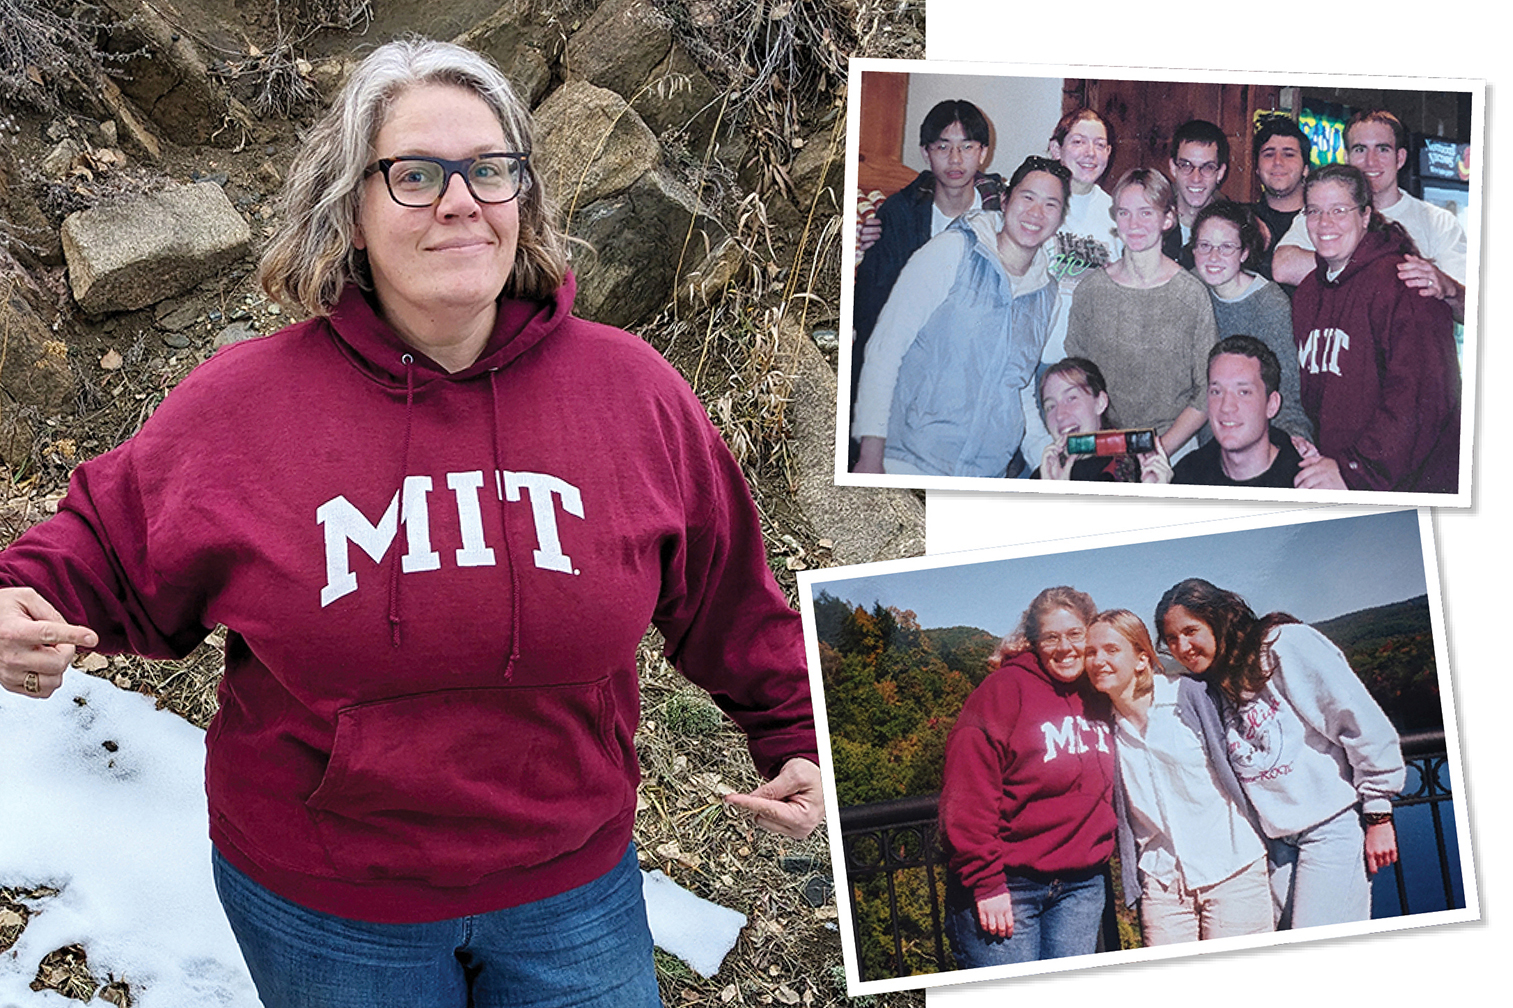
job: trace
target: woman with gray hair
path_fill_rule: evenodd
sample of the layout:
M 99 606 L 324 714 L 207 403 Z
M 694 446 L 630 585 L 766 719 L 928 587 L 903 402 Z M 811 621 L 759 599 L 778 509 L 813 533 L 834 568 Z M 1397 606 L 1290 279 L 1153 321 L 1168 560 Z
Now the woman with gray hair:
M 312 316 L 272 336 L 228 347 L 187 377 L 131 441 L 79 467 L 59 511 L 0 555 L 0 686 L 38 699 L 55 692 L 77 647 L 169 658 L 187 653 L 218 623 L 229 629 L 219 710 L 207 734 L 207 786 L 217 886 L 265 1006 L 656 1005 L 659 999 L 631 831 L 636 809 L 637 647 L 650 623 L 665 636 L 667 656 L 737 722 L 768 785 L 727 799 L 785 835 L 806 836 L 821 816 L 816 746 L 798 619 L 771 578 L 749 489 L 698 400 L 664 360 L 635 336 L 570 316 L 574 285 L 540 180 L 531 171 L 528 115 L 491 63 L 454 45 L 412 39 L 381 46 L 359 66 L 290 169 L 284 222 L 260 268 L 266 291 Z

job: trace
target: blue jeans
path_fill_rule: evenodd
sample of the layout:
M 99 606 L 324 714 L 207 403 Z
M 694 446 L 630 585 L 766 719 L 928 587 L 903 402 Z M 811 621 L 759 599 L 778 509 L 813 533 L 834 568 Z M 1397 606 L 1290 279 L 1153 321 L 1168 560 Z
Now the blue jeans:
M 1357 809 L 1352 805 L 1334 817 L 1296 834 L 1267 841 L 1276 927 L 1280 930 L 1371 919 L 1370 888 L 1364 860 L 1364 832 Z
M 601 1008 L 660 1008 L 660 1000 L 635 848 L 632 844 L 619 864 L 601 878 L 556 896 L 486 914 L 426 924 L 396 925 L 365 923 L 309 910 L 269 892 L 214 853 L 213 868 L 217 890 L 265 1008 L 503 1008 L 507 1006 L 597 1006 Z
M 1029 962 L 1094 953 L 1105 906 L 1105 884 L 1101 869 L 1096 869 L 1087 877 L 1026 877 L 1005 873 L 1013 910 L 1013 935 L 1003 939 L 984 932 L 979 925 L 975 901 L 969 892 L 954 884 L 948 892 L 946 928 L 959 969 Z

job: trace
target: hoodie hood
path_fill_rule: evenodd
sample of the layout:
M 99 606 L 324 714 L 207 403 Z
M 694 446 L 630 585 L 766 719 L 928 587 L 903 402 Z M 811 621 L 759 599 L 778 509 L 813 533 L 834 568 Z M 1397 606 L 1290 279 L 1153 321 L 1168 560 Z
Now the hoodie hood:
M 1389 232 L 1368 231 L 1363 237 L 1343 270 L 1333 279 L 1328 278 L 1329 267 L 1321 255 L 1316 252 L 1317 274 L 1321 283 L 1327 287 L 1336 287 L 1344 283 L 1374 262 L 1384 257 L 1401 255 L 1399 244 Z
M 383 317 L 369 294 L 349 283 L 326 321 L 341 348 L 356 365 L 380 384 L 403 388 L 412 376 L 417 387 L 438 379 L 462 381 L 508 366 L 558 330 L 571 313 L 576 291 L 576 279 L 570 271 L 557 291 L 544 302 L 499 298 L 493 332 L 478 359 L 472 365 L 458 372 L 450 372 L 408 343 Z
M 965 213 L 960 219 L 977 237 L 981 248 L 996 260 L 998 236 L 1003 226 L 1003 213 L 992 209 Z M 1026 271 L 1022 276 L 1014 276 L 1004 271 L 1004 275 L 1008 277 L 1013 294 L 1016 298 L 1033 292 L 1051 282 L 1050 261 L 1043 245 L 1037 247 Z

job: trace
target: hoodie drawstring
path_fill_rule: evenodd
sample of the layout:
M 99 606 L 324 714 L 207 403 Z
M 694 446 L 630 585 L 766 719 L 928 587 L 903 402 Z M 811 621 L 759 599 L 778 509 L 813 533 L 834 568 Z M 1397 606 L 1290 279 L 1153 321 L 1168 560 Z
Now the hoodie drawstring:
M 509 538 L 508 523 L 505 513 L 505 496 L 502 473 L 504 469 L 500 438 L 502 425 L 500 416 L 501 398 L 498 387 L 499 368 L 492 368 L 489 373 L 491 399 L 492 403 L 491 418 L 493 455 L 497 494 L 500 502 L 499 519 L 502 536 L 502 547 L 509 577 L 511 598 L 510 651 L 504 673 L 505 681 L 511 678 L 514 666 L 520 654 L 519 641 L 521 622 L 521 586 Z
M 404 491 L 404 483 L 409 471 L 410 452 L 413 429 L 414 383 L 414 357 L 405 353 L 401 359 L 406 368 L 406 402 L 405 433 L 403 446 L 399 496 L 400 521 L 399 525 L 403 525 Z M 392 645 L 397 648 L 401 644 L 398 596 L 403 551 L 398 546 L 398 527 L 396 527 L 396 541 L 390 573 L 388 620 L 391 628 Z

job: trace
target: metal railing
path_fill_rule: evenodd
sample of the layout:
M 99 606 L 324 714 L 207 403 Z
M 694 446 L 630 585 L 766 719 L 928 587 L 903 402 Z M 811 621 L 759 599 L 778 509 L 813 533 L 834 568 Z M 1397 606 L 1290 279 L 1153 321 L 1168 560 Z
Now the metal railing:
M 851 919 L 863 980 L 955 969 L 944 940 L 946 858 L 937 829 L 938 793 L 843 808 L 840 812 L 846 880 L 852 909 Z M 1399 914 L 1463 906 L 1457 858 L 1451 855 L 1455 829 L 1448 804 L 1453 798 L 1447 775 L 1448 762 L 1443 732 L 1426 732 L 1401 738 L 1408 774 L 1407 788 L 1394 802 L 1395 810 L 1428 805 L 1434 843 L 1433 856 L 1404 855 L 1393 868 Z M 1409 909 L 1409 881 L 1436 874 L 1443 905 Z M 886 916 L 887 949 L 864 943 L 862 918 L 874 919 L 880 911 Z M 1106 913 L 1099 949 L 1119 947 L 1118 931 L 1113 912 Z

